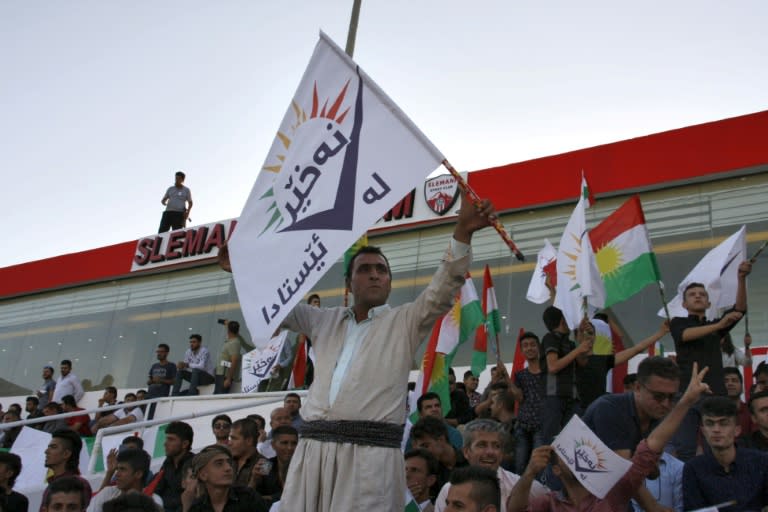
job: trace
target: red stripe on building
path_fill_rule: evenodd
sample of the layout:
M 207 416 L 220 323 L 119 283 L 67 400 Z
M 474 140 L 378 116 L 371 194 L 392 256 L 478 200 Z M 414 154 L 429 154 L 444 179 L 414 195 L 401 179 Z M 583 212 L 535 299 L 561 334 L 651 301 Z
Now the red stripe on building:
M 74 253 L 12 266 L 0 269 L 0 297 L 6 297 L 33 291 L 58 288 L 64 286 L 104 280 L 129 274 L 137 242 L 135 240 L 97 249 Z
M 589 186 L 597 196 L 636 190 L 657 188 L 675 183 L 695 182 L 721 178 L 723 174 L 768 164 L 768 111 L 756 113 L 674 130 L 618 142 L 470 173 L 468 177 L 469 185 L 482 197 L 491 199 L 497 210 L 504 211 L 563 202 L 575 202 L 582 168 L 589 179 Z

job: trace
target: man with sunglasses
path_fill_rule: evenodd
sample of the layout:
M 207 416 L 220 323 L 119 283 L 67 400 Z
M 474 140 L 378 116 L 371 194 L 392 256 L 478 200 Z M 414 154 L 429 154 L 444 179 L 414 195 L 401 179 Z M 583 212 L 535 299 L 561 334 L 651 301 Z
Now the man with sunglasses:
M 232 422 L 231 418 L 225 414 L 220 414 L 213 418 L 211 423 L 212 431 L 216 440 L 216 444 L 227 446 L 229 443 L 229 439 L 231 430 Z
M 610 448 L 623 457 L 629 459 L 640 442 L 671 410 L 679 388 L 680 372 L 676 364 L 670 359 L 659 356 L 645 358 L 638 367 L 638 384 L 633 392 L 604 395 L 593 402 L 584 415 L 583 420 L 596 435 Z M 637 498 L 643 508 L 653 510 L 657 505 L 647 490 L 641 489 Z

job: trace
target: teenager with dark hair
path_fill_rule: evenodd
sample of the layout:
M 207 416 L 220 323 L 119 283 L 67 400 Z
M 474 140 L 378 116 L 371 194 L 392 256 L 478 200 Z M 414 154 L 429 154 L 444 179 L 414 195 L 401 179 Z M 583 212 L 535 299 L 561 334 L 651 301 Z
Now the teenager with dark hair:
M 751 394 L 749 402 L 749 407 L 752 417 L 753 424 L 756 426 L 756 430 L 747 438 L 748 442 L 750 448 L 757 449 L 763 451 L 768 452 L 768 391 L 759 391 L 761 392 Z
M 47 480 L 49 486 L 43 493 L 43 503 L 51 491 L 52 486 L 57 480 L 69 477 L 79 479 L 82 483 L 83 493 L 82 500 L 83 510 L 87 507 L 90 501 L 92 491 L 89 482 L 80 476 L 79 463 L 80 454 L 82 447 L 82 441 L 78 434 L 70 429 L 54 431 L 45 453 L 45 465 L 50 471 L 50 475 Z
M 128 449 L 118 453 L 116 459 L 115 486 L 107 486 L 94 495 L 88 508 L 88 512 L 103 512 L 104 503 L 117 497 L 132 493 L 142 493 L 147 475 L 150 470 L 150 456 L 144 450 Z M 151 495 L 157 505 L 156 510 L 161 511 L 163 503 L 161 498 L 155 494 Z
M 161 468 L 162 474 L 159 478 L 155 491 L 162 499 L 165 512 L 181 512 L 182 474 L 181 469 L 186 462 L 195 456 L 190 452 L 194 435 L 192 427 L 185 422 L 175 421 L 167 425 L 165 433 L 166 437 L 164 445 L 166 458 Z
M 20 473 L 22 468 L 21 458 L 16 454 L 5 452 L 0 452 L 0 510 L 18 512 L 28 512 L 28 500 L 26 496 L 13 490 L 16 479 Z
M 501 493 L 498 479 L 493 471 L 481 466 L 469 466 L 456 470 L 451 476 L 451 485 L 445 501 L 445 512 L 498 512 L 502 510 Z
M 86 481 L 78 477 L 72 476 L 64 476 L 51 483 L 46 490 L 43 496 L 40 512 L 85 512 L 87 506 L 90 500 L 90 488 Z
M 710 507 L 733 500 L 735 504 L 727 509 L 731 511 L 745 511 L 760 510 L 768 504 L 768 453 L 737 447 L 736 440 L 741 432 L 737 419 L 737 405 L 727 397 L 717 396 L 703 400 L 700 407 L 701 421 L 701 430 L 709 448 L 701 455 L 693 458 L 686 463 L 683 472 L 683 491 L 684 505 L 686 510 Z

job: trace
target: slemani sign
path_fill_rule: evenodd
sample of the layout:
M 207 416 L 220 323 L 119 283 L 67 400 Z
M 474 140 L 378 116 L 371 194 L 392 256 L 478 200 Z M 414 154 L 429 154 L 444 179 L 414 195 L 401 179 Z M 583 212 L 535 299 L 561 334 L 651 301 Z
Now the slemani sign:
M 132 262 L 131 271 L 134 272 L 216 257 L 220 248 L 231 235 L 237 223 L 236 219 L 227 220 L 160 234 L 138 240 Z

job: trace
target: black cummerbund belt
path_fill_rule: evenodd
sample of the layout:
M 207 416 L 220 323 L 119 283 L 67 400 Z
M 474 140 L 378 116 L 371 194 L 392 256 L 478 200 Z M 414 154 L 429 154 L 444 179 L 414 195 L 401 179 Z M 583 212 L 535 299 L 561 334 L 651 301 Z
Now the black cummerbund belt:
M 299 433 L 301 437 L 325 442 L 348 443 L 360 445 L 396 448 L 400 448 L 404 432 L 404 426 L 385 422 L 341 420 L 333 421 L 318 420 L 305 422 L 299 426 Z

